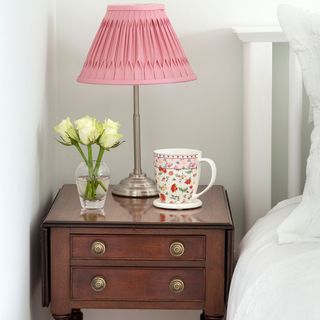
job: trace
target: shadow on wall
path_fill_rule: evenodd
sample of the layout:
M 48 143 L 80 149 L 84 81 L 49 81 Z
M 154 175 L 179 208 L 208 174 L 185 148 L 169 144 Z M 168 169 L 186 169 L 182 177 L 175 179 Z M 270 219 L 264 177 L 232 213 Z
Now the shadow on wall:
M 42 96 L 44 97 L 42 112 L 41 116 L 42 122 L 38 127 L 37 134 L 37 162 L 40 166 L 34 171 L 38 172 L 37 180 L 38 193 L 37 198 L 39 203 L 37 208 L 35 204 L 35 213 L 30 224 L 30 320 L 42 320 L 51 319 L 51 315 L 48 308 L 42 308 L 41 299 L 41 262 L 40 239 L 40 226 L 50 207 L 54 195 L 52 189 L 54 177 L 52 173 L 53 163 L 53 155 L 52 144 L 53 140 L 51 132 L 53 115 L 55 90 L 54 85 L 54 40 L 53 36 L 54 32 L 53 17 L 49 15 L 48 20 L 47 35 L 47 49 L 46 70 L 44 90 Z

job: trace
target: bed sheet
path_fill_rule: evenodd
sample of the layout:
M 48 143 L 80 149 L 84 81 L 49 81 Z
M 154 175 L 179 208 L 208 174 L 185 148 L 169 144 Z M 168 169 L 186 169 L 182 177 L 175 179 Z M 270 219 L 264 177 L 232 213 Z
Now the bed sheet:
M 320 320 L 320 243 L 296 243 L 279 245 L 276 232 L 278 226 L 301 201 L 301 197 L 296 197 L 281 202 L 276 206 L 264 217 L 258 220 L 243 239 L 240 245 L 239 258 L 234 273 L 230 290 L 227 313 L 227 320 Z

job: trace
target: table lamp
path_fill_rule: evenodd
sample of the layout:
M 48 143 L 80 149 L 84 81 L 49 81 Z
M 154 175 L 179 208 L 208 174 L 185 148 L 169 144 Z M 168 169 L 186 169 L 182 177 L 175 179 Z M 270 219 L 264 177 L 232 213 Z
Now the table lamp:
M 136 5 L 109 5 L 105 16 L 94 39 L 89 51 L 81 72 L 77 80 L 82 83 L 120 85 L 133 85 L 133 103 L 134 107 L 133 122 L 134 150 L 134 168 L 132 173 L 113 188 L 113 194 L 130 197 L 150 197 L 158 194 L 154 181 L 146 176 L 141 167 L 140 115 L 139 110 L 139 85 L 152 84 L 159 84 L 190 81 L 196 79 L 186 56 L 165 12 L 163 4 L 138 4 Z

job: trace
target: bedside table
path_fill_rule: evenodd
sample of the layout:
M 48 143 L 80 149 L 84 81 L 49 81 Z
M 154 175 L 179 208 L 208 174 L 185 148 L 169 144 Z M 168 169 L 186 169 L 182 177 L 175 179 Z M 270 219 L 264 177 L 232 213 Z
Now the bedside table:
M 191 210 L 179 211 L 159 209 L 152 206 L 153 198 L 128 198 L 113 196 L 109 190 L 104 210 L 106 216 L 88 215 L 80 215 L 80 203 L 75 185 L 64 185 L 59 192 L 49 213 L 42 224 L 42 274 L 43 278 L 42 291 L 43 306 L 49 306 L 50 302 L 52 315 L 57 320 L 82 320 L 81 308 L 130 309 L 203 309 L 201 318 L 206 320 L 223 319 L 232 271 L 233 243 L 233 224 L 226 192 L 222 186 L 215 186 L 201 197 L 203 207 Z

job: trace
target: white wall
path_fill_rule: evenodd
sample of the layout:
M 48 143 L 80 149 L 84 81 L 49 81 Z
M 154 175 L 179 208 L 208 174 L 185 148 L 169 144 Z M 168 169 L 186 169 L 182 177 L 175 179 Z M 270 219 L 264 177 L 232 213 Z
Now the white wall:
M 11 0 L 9 1 L 0 1 L 0 71 L 0 100 L 1 116 L 0 135 L 1 139 L 0 164 L 1 171 L 0 194 L 1 217 L 0 230 L 0 250 L 1 254 L 0 273 L 0 318 L 15 320 L 42 320 L 49 319 L 48 310 L 41 308 L 40 287 L 40 266 L 39 233 L 40 221 L 46 211 L 53 192 L 52 171 L 52 137 L 48 134 L 51 129 L 52 92 L 51 91 L 53 71 L 52 65 L 53 53 L 53 22 L 54 7 L 50 0 Z

